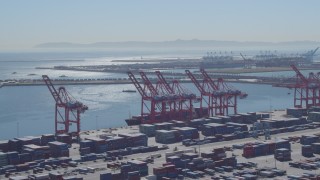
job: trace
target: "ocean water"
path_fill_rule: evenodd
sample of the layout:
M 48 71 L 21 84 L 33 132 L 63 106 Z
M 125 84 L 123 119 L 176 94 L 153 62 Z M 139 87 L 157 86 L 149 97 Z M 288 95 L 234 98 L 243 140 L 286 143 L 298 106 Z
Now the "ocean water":
M 148 53 L 120 53 L 116 54 L 98 53 L 27 53 L 23 54 L 11 53 L 0 53 L 0 79 L 24 79 L 41 78 L 41 74 L 46 74 L 52 78 L 56 78 L 63 74 L 73 78 L 97 78 L 120 77 L 126 77 L 126 75 L 114 73 L 83 72 L 63 71 L 44 69 L 35 69 L 35 67 L 49 67 L 59 65 L 85 65 L 112 64 L 111 60 L 116 59 L 140 59 L 141 54 L 145 57 L 153 58 L 170 57 L 177 57 L 182 52 L 172 53 Z M 54 107 L 55 103 L 46 86 L 28 86 L 23 87 L 6 87 L 0 88 L 0 139 L 7 139 L 19 136 L 20 137 L 28 135 L 39 135 L 47 133 L 54 133 Z M 124 119 L 132 115 L 140 115 L 141 97 L 139 93 L 123 93 L 122 89 L 134 89 L 135 87 L 131 84 L 125 84 L 123 85 L 71 85 L 65 86 L 68 92 L 76 99 L 82 102 L 89 107 L 88 111 L 81 115 L 81 130 L 87 130 L 101 128 L 117 127 L 126 125 Z M 238 112 L 266 111 L 276 109 L 282 109 L 293 106 L 293 93 L 287 94 L 293 90 L 282 88 L 276 88 L 269 85 L 241 84 L 234 83 L 233 86 L 249 94 L 248 98 L 237 101 L 239 105 Z M 197 94 L 197 91 L 193 84 L 187 83 L 182 85 L 188 89 Z M 193 57 L 199 56 L 201 53 L 190 53 L 189 55 Z M 27 76 L 30 74 L 37 74 L 32 76 Z M 11 73 L 16 71 L 16 75 Z

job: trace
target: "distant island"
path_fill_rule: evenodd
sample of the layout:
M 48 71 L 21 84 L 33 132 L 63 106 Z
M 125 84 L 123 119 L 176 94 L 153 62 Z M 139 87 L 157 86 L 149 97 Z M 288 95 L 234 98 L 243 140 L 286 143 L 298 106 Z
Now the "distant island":
M 245 46 L 247 47 L 264 46 L 308 46 L 315 47 L 320 46 L 320 42 L 316 41 L 299 41 L 277 42 L 269 42 L 247 41 L 228 41 L 206 40 L 200 40 L 196 39 L 188 40 L 183 40 L 177 39 L 179 40 L 171 41 L 148 42 L 146 41 L 134 41 L 112 42 L 100 42 L 84 44 L 67 42 L 51 42 L 39 44 L 34 47 L 37 48 L 111 48 L 134 47 L 151 47 L 155 48 L 160 47 L 158 48 L 165 47 L 228 47 L 226 46 L 233 47 L 238 47 Z

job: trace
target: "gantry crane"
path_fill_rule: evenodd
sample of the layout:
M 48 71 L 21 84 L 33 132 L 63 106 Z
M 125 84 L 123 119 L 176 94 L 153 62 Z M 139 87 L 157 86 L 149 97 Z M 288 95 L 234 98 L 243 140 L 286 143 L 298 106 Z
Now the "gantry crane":
M 211 87 L 211 99 L 213 99 L 212 103 L 213 102 L 215 102 L 215 106 L 212 106 L 213 109 L 212 110 L 210 113 L 211 116 L 216 115 L 225 115 L 225 109 L 228 110 L 228 103 L 226 103 L 227 101 L 227 95 L 223 88 L 219 87 L 212 79 L 202 67 L 200 70 L 200 71 L 204 79 Z
M 189 70 L 185 70 L 185 72 L 199 91 L 200 93 L 200 111 L 198 115 L 198 116 L 203 117 L 207 116 L 213 112 L 215 107 L 216 107 L 217 103 L 213 97 L 212 99 L 212 94 L 211 92 L 213 91 L 211 86 L 208 81 L 208 79 L 203 79 L 202 83 L 200 85 L 200 83 L 196 78 Z
M 155 72 L 159 80 L 157 84 L 157 88 L 159 92 L 160 90 L 164 89 L 168 94 L 168 96 L 171 101 L 169 101 L 170 114 L 172 118 L 170 119 L 176 118 L 179 120 L 186 121 L 191 120 L 193 117 L 193 102 L 196 98 L 196 95 L 190 92 L 185 88 L 181 86 L 179 82 L 177 80 L 173 80 L 172 85 L 172 86 L 167 82 L 160 71 Z
M 129 78 L 136 88 L 140 94 L 141 96 L 141 115 L 140 119 L 142 124 L 146 124 L 153 123 L 159 121 L 155 118 L 157 117 L 157 118 L 161 115 L 162 105 L 161 97 L 157 95 L 157 93 L 150 81 L 144 81 L 143 86 L 144 87 L 141 86 L 139 82 L 136 78 L 133 73 L 129 71 L 130 72 L 127 72 Z
M 66 91 L 65 87 L 59 87 L 57 91 L 49 77 L 46 75 L 42 75 L 42 77 L 49 90 L 53 97 L 56 103 L 55 106 L 55 132 L 56 134 L 60 134 L 71 133 L 76 136 L 79 136 L 80 130 L 80 114 L 85 112 L 88 108 L 87 106 L 80 102 L 76 100 Z M 76 131 L 74 132 L 70 132 L 70 127 L 74 122 L 76 125 Z
M 296 66 L 292 64 L 291 67 L 295 72 L 296 74 L 296 82 L 293 87 L 295 88 L 294 93 L 294 107 L 299 108 L 305 107 L 307 109 L 313 106 L 317 105 L 317 99 L 319 95 L 319 84 L 315 82 L 313 82 L 315 77 L 312 72 L 307 79 L 301 72 L 300 72 Z M 292 85 L 287 86 L 292 88 Z

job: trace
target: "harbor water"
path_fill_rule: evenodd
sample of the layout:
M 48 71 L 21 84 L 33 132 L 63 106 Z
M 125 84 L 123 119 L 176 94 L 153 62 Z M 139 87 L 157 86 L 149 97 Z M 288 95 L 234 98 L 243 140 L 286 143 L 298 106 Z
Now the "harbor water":
M 49 133 L 54 133 L 54 114 L 55 102 L 46 86 L 19 86 L 15 87 L 6 87 L 0 88 L 0 139 L 6 139 L 28 135 L 39 135 Z M 0 53 L 0 79 L 40 79 L 42 74 L 46 74 L 53 78 L 57 78 L 62 75 L 72 78 L 111 78 L 128 77 L 124 74 L 95 72 L 63 71 L 48 69 L 35 69 L 35 67 L 51 67 L 61 65 L 85 65 L 112 64 L 111 59 L 131 59 L 142 58 L 137 54 L 132 53 L 124 54 L 118 54 L 105 56 L 105 54 L 79 54 L 79 53 L 63 55 L 59 54 L 20 54 Z M 125 126 L 125 119 L 131 116 L 140 114 L 141 106 L 141 97 L 139 93 L 126 93 L 121 91 L 125 89 L 136 89 L 132 84 L 120 84 L 118 85 L 67 85 L 66 88 L 68 92 L 78 100 L 82 102 L 89 107 L 88 111 L 81 115 L 81 129 L 84 130 Z M 282 109 L 293 106 L 293 95 L 292 90 L 281 88 L 276 88 L 269 85 L 243 84 L 234 83 L 233 86 L 245 92 L 249 95 L 246 99 L 240 99 L 238 102 L 238 112 L 267 111 L 277 109 Z M 156 56 L 146 53 L 142 55 L 149 58 L 176 57 L 180 55 L 164 55 L 158 52 L 160 55 Z M 197 94 L 198 92 L 193 84 L 187 83 L 182 85 Z M 193 57 L 201 55 L 195 53 Z M 199 107 L 199 104 L 194 105 Z

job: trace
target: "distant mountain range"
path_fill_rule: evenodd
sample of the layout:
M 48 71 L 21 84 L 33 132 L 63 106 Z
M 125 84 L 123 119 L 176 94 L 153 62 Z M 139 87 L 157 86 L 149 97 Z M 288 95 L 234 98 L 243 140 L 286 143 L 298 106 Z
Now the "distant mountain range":
M 228 41 L 206 40 L 200 40 L 196 39 L 190 40 L 183 40 L 177 39 L 179 40 L 171 41 L 152 42 L 142 41 L 134 41 L 112 42 L 100 42 L 84 44 L 65 42 L 55 42 L 43 43 L 35 46 L 35 48 L 110 48 L 133 47 L 155 47 L 153 48 L 160 47 L 217 47 L 230 46 L 235 47 L 248 46 L 246 47 L 255 46 L 311 46 L 315 47 L 320 46 L 320 42 L 316 41 L 301 41 L 279 42 L 276 43 L 272 42 L 262 42 L 246 41 L 242 42 L 238 41 Z

